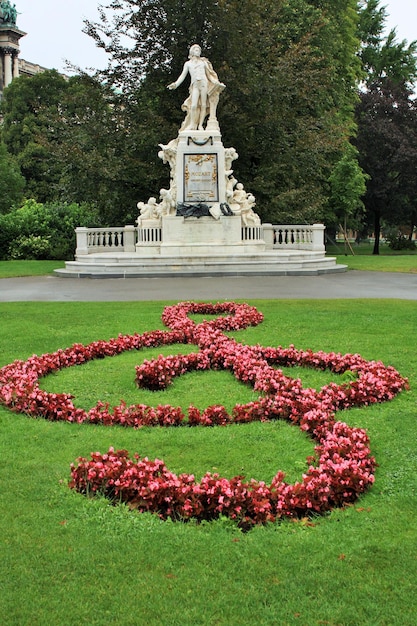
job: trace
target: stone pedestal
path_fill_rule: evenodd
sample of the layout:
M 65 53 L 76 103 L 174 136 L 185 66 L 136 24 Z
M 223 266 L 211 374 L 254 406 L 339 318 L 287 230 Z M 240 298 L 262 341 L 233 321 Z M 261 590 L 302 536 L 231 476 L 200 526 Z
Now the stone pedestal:
M 210 205 L 226 202 L 225 159 L 225 153 L 220 132 L 215 130 L 188 130 L 179 132 L 176 160 L 176 178 L 177 204 L 195 204 L 202 203 Z
M 218 255 L 234 255 L 244 253 L 248 248 L 247 242 L 242 243 L 242 233 L 241 220 L 239 216 L 223 216 L 216 220 L 210 217 L 202 217 L 198 218 L 192 217 L 187 218 L 174 216 L 164 216 L 162 220 L 162 240 L 160 250 L 161 256 L 194 257 L 205 257 L 209 258 Z M 253 251 L 262 251 L 266 249 L 263 239 L 249 243 Z

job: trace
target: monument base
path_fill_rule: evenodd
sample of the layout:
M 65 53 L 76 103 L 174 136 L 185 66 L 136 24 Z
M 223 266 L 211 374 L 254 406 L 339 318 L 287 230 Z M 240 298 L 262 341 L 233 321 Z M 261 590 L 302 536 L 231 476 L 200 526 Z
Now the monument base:
M 65 277 L 120 278 L 130 277 L 239 276 L 257 275 L 261 276 L 312 275 L 346 271 L 346 265 L 337 265 L 335 257 L 326 257 L 323 240 L 324 226 L 320 224 L 307 225 L 255 225 L 250 227 L 242 226 L 238 216 L 225 216 L 215 220 L 211 218 L 186 218 L 175 216 L 163 216 L 161 220 L 144 220 L 138 228 L 131 226 L 116 228 L 77 228 L 77 248 L 75 260 L 66 262 L 66 268 L 55 270 L 55 274 Z
M 126 253 L 117 255 L 102 254 L 92 255 L 82 261 L 66 262 L 65 268 L 55 270 L 55 275 L 72 278 L 113 278 L 204 277 L 247 276 L 294 276 L 317 275 L 346 271 L 346 266 L 336 264 L 336 259 L 317 254 L 283 253 L 266 253 L 257 257 L 239 256 L 225 258 L 220 256 L 204 257 L 151 257 L 138 259 L 137 256 Z
M 163 257 L 175 256 L 180 259 L 184 257 L 211 257 L 218 255 L 225 257 L 236 255 L 264 252 L 266 248 L 261 228 L 253 227 L 252 240 L 242 239 L 242 229 L 240 216 L 223 216 L 218 219 L 214 219 L 210 217 L 193 217 L 187 218 L 176 216 L 162 216 L 160 225 L 161 231 L 161 237 L 154 237 L 155 241 L 151 242 L 143 233 L 155 228 L 157 224 L 155 220 L 143 221 L 141 225 L 142 235 L 136 245 L 136 251 L 139 255 L 148 257 L 157 254 Z

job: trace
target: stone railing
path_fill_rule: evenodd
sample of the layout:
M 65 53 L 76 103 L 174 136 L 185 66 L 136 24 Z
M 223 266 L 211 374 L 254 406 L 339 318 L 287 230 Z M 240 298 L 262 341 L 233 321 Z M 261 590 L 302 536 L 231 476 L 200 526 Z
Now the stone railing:
M 296 250 L 325 251 L 324 236 L 325 227 L 323 224 L 303 225 L 281 225 L 263 224 L 263 228 L 264 238 L 267 248 L 282 250 Z
M 124 227 L 92 228 L 88 228 L 80 227 L 76 228 L 77 246 L 76 251 L 76 255 L 86 255 L 95 253 L 116 252 L 135 252 L 136 248 L 137 234 L 137 227 L 128 225 Z
M 242 242 L 254 242 L 263 240 L 263 229 L 261 225 L 257 226 L 242 226 Z
M 146 224 L 142 223 L 138 228 L 138 246 L 159 246 L 162 240 L 162 228 L 160 220 L 147 220 Z
M 156 220 L 153 224 L 137 227 L 130 225 L 124 227 L 90 228 L 80 227 L 76 229 L 77 241 L 76 256 L 96 253 L 119 252 L 134 252 L 141 248 L 159 247 L 162 240 L 162 231 L 161 226 Z M 266 249 L 324 251 L 324 232 L 325 228 L 323 224 L 303 225 L 281 225 L 263 224 L 259 226 L 248 226 L 242 227 L 242 242 L 249 242 L 264 241 Z

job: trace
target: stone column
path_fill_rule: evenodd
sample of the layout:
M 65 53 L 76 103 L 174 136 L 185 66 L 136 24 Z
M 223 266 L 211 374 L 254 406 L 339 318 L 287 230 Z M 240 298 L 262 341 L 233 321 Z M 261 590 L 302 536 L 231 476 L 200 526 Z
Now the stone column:
M 88 228 L 82 227 L 78 227 L 75 229 L 76 235 L 77 245 L 75 254 L 76 256 L 81 255 L 88 255 Z
M 274 241 L 274 228 L 272 224 L 268 223 L 264 223 L 263 225 L 262 223 L 263 235 L 263 240 L 265 241 L 265 245 L 266 249 L 270 249 L 271 250 L 273 249 Z
M 136 252 L 136 230 L 135 226 L 131 225 L 126 225 L 124 229 L 124 249 L 123 247 L 124 252 Z
M 4 52 L 4 86 L 7 87 L 11 82 L 13 77 L 12 58 L 12 54 L 10 50 L 11 49 L 5 49 Z
M 3 50 L 0 46 L 0 94 L 1 94 L 4 88 L 4 61 Z
M 18 54 L 16 53 L 13 58 L 13 78 L 15 78 L 19 77 L 19 63 Z
M 324 235 L 325 227 L 323 224 L 314 224 L 311 226 L 312 232 L 312 250 L 317 251 L 325 251 L 324 239 Z

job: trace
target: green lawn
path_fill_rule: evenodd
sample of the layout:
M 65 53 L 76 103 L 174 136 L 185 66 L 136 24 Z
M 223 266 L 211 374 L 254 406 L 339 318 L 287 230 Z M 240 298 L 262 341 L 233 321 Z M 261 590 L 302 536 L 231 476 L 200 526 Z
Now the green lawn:
M 256 528 L 244 535 L 228 519 L 201 525 L 164 522 L 149 514 L 140 515 L 102 500 L 89 500 L 67 488 L 70 462 L 95 450 L 106 451 L 110 445 L 164 460 L 172 471 L 194 472 L 198 478 L 206 471 L 217 471 L 226 476 L 241 474 L 268 481 L 279 468 L 287 472 L 289 480 L 300 478 L 313 445 L 300 431 L 282 422 L 207 429 L 127 429 L 52 423 L 13 414 L 0 406 L 0 554 L 0 611 L 4 625 L 74 626 L 87 625 L 216 626 L 267 625 L 400 626 L 416 624 L 417 607 L 417 495 L 415 474 L 417 467 L 417 350 L 417 302 L 389 300 L 295 301 L 252 301 L 266 316 L 262 325 L 233 334 L 236 338 L 250 344 L 294 346 L 316 350 L 359 353 L 367 359 L 381 359 L 409 378 L 411 387 L 392 402 L 344 412 L 340 417 L 351 425 L 367 428 L 378 464 L 375 486 L 355 505 L 311 521 L 288 522 Z M 162 303 L 1 303 L 0 365 L 72 345 L 129 333 L 161 328 Z M 210 402 L 229 405 L 254 398 L 252 390 L 238 383 L 226 372 L 195 372 L 176 379 L 170 390 L 154 393 L 136 390 L 134 365 L 156 354 L 177 351 L 176 347 L 132 353 L 68 369 L 45 379 L 42 385 L 49 390 L 73 392 L 79 405 L 88 407 L 100 399 L 117 403 L 122 396 L 128 401 L 207 406 Z M 320 386 L 330 380 L 327 374 L 300 371 L 304 385 Z
M 65 266 L 65 261 L 37 261 L 15 260 L 13 261 L 0 261 L 0 278 L 5 278 L 29 276 L 37 276 L 51 274 L 54 270 Z
M 389 272 L 412 273 L 417 273 L 417 255 L 382 256 L 366 256 L 360 255 L 354 256 L 336 255 L 337 259 L 337 263 L 347 265 L 349 270 L 359 270 L 370 271 Z
M 417 250 L 411 253 L 409 250 L 397 251 L 391 250 L 387 244 L 382 243 L 380 247 L 380 255 L 372 255 L 373 244 L 370 243 L 352 244 L 353 256 L 350 249 L 345 247 L 342 241 L 337 246 L 333 245 L 326 245 L 326 251 L 328 256 L 336 256 L 338 264 L 342 264 L 347 265 L 349 269 L 360 270 L 390 272 L 417 273 Z

